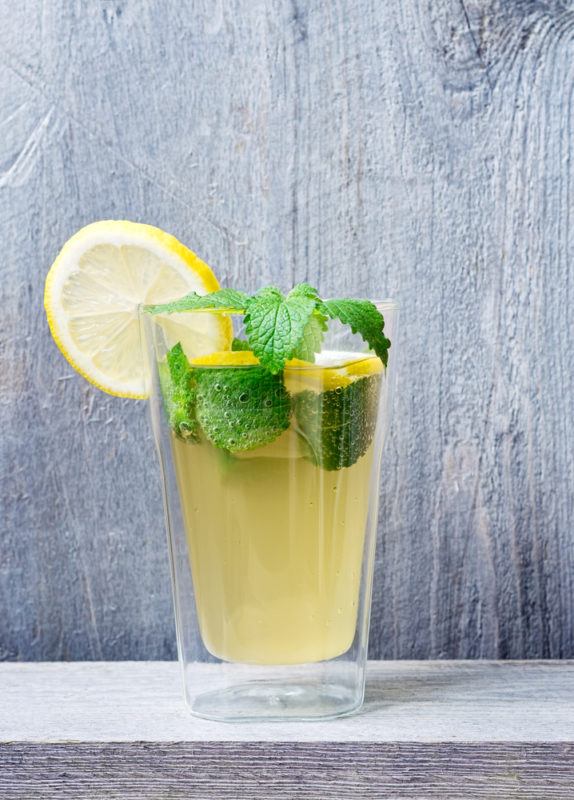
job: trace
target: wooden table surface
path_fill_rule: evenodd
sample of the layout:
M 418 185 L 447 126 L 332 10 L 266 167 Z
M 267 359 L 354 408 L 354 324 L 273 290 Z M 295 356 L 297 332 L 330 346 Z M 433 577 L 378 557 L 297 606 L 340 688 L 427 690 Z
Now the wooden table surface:
M 442 662 L 370 662 L 366 703 L 361 713 L 337 721 L 312 723 L 219 724 L 196 719 L 187 712 L 181 696 L 179 668 L 175 662 L 7 663 L 0 665 L 0 797 L 4 800 L 28 798 L 192 799 L 272 798 L 282 800 L 345 798 L 527 798 L 574 798 L 574 662 Z

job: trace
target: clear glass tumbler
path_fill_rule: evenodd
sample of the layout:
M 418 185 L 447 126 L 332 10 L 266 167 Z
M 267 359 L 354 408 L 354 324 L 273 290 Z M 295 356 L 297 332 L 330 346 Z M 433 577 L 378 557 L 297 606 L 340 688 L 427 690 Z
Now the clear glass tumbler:
M 253 362 L 251 353 L 214 351 L 217 330 L 229 340 L 242 334 L 242 317 L 212 310 L 153 316 L 141 310 L 142 330 L 148 361 L 151 419 L 161 467 L 175 610 L 179 658 L 182 666 L 186 701 L 194 715 L 219 720 L 332 718 L 355 711 L 363 702 L 377 519 L 381 457 L 388 421 L 394 369 L 397 308 L 392 301 L 375 303 L 385 317 L 385 333 L 392 341 L 387 368 L 349 329 L 332 322 L 314 364 L 293 360 L 275 377 Z M 181 374 L 190 396 L 182 414 Z

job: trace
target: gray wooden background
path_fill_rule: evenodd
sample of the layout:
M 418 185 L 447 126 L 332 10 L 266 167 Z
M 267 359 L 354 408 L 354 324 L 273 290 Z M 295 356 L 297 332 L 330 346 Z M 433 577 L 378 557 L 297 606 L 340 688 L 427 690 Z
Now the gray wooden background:
M 374 657 L 574 657 L 574 230 L 573 224 L 574 2 L 552 0 L 103 0 L 0 0 L 0 233 L 2 537 L 0 555 L 0 659 L 137 659 L 174 657 L 175 644 L 158 477 L 144 404 L 101 395 L 72 372 L 49 337 L 42 307 L 43 277 L 64 239 L 89 220 L 111 217 L 147 221 L 172 231 L 207 259 L 225 280 L 251 291 L 264 282 L 312 281 L 326 294 L 395 295 L 401 302 L 400 368 L 395 419 L 384 474 L 371 648 Z

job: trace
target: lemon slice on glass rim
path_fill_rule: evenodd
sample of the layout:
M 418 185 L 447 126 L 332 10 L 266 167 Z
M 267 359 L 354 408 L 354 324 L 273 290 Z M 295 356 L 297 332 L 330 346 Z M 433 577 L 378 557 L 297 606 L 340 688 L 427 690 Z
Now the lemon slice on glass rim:
M 146 373 L 145 356 L 142 352 L 138 312 L 138 305 L 166 303 L 193 291 L 203 294 L 219 289 L 219 284 L 210 267 L 174 237 L 153 226 L 125 221 L 101 221 L 85 226 L 66 242 L 53 264 L 46 278 L 44 304 L 52 336 L 68 362 L 93 385 L 112 395 L 140 399 L 146 398 Z M 226 316 L 215 314 L 180 314 L 165 319 L 163 326 L 175 328 L 185 350 L 187 340 L 197 354 L 231 349 L 232 323 Z

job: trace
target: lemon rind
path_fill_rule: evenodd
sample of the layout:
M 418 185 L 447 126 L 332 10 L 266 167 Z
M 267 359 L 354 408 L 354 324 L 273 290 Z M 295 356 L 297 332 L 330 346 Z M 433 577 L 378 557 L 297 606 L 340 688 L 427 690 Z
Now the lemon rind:
M 138 245 L 153 244 L 155 251 L 160 250 L 171 255 L 171 262 L 178 261 L 190 270 L 198 279 L 207 293 L 218 290 L 220 286 L 211 268 L 196 255 L 172 235 L 154 226 L 123 220 L 102 220 L 85 226 L 78 231 L 65 243 L 52 265 L 46 277 L 44 293 L 44 306 L 51 335 L 63 356 L 72 367 L 93 386 L 112 396 L 133 399 L 147 399 L 148 393 L 126 390 L 118 390 L 117 386 L 107 384 L 96 378 L 78 363 L 63 340 L 61 333 L 63 326 L 58 324 L 56 312 L 57 305 L 55 301 L 54 286 L 60 277 L 62 284 L 70 271 L 64 276 L 62 265 L 70 256 L 74 249 L 82 244 L 94 234 L 104 231 L 106 235 L 100 237 L 100 243 L 110 240 L 115 244 Z M 232 331 L 230 320 L 226 319 L 222 338 L 230 344 Z

